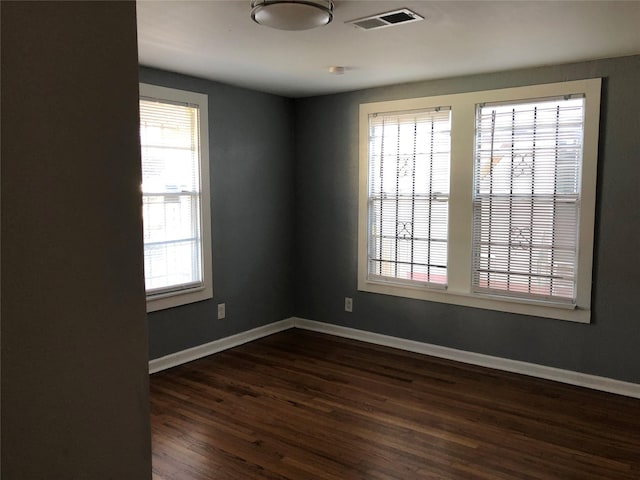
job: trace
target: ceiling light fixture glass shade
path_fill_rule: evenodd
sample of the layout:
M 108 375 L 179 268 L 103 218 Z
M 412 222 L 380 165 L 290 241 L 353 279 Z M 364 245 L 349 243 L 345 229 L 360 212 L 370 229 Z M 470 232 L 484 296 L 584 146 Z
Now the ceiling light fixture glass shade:
M 325 25 L 331 22 L 333 15 L 333 0 L 251 0 L 251 17 L 258 24 L 281 30 L 305 30 Z

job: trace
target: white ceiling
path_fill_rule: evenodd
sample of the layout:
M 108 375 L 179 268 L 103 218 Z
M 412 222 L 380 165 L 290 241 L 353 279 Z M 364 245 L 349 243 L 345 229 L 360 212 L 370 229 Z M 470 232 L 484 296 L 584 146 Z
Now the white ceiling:
M 335 0 L 334 20 L 329 25 L 306 31 L 280 31 L 257 25 L 250 18 L 250 0 L 182 1 L 139 0 L 137 4 L 139 56 L 141 64 L 290 97 L 317 95 L 413 81 L 636 54 L 640 54 L 640 1 L 403 1 Z M 361 30 L 344 22 L 351 20 L 404 7 L 426 17 L 425 21 L 368 31 Z M 327 68 L 334 65 L 346 67 L 345 75 L 331 75 Z

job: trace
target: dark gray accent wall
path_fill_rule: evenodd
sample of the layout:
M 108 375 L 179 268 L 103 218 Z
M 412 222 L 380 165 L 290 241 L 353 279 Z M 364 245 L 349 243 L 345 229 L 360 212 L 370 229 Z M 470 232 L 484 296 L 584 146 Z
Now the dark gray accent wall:
M 294 213 L 293 100 L 155 69 L 140 67 L 140 82 L 208 94 L 209 112 L 210 178 L 212 209 L 213 281 L 213 299 L 148 314 L 150 358 L 156 358 L 290 317 L 293 313 L 293 251 Z M 217 320 L 217 303 L 226 303 L 226 320 Z
M 640 205 L 638 185 L 640 174 L 640 55 L 622 58 L 415 83 L 298 100 L 295 105 L 296 131 L 296 164 L 295 195 L 296 199 L 295 312 L 300 317 L 469 351 L 634 382 L 640 382 L 640 301 Z M 456 93 L 580 79 L 604 77 L 600 147 L 592 324 L 583 324 L 400 298 L 357 291 L 358 109 L 360 103 Z M 354 297 L 354 313 L 344 313 L 344 296 Z
M 143 277 L 138 112 L 136 19 L 134 2 L 1 2 L 2 111 L 2 227 L 2 473 L 2 479 L 103 479 L 142 480 L 151 478 L 146 315 Z

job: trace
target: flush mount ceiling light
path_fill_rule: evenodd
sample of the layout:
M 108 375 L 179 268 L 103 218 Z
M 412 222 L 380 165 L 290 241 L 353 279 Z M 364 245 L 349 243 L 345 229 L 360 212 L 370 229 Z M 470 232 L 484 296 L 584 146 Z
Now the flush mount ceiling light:
M 281 30 L 305 30 L 325 25 L 331 22 L 333 15 L 333 0 L 251 0 L 251 18 L 258 24 Z

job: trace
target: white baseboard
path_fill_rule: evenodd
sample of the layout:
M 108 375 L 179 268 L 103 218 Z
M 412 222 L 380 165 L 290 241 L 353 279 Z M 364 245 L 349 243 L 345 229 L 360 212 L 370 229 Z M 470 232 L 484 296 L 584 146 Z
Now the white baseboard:
M 151 374 L 201 358 L 228 349 L 232 348 L 269 335 L 288 329 L 293 328 L 294 324 L 293 318 L 289 318 L 230 336 L 171 354 L 149 361 L 149 373 Z
M 228 349 L 290 328 L 299 328 L 399 349 L 412 352 L 515 373 L 536 377 L 640 399 L 640 384 L 633 383 L 592 375 L 519 361 L 476 353 L 355 329 L 296 317 L 293 317 L 276 322 L 165 356 L 149 361 L 149 373 L 154 373 Z
M 459 350 L 355 329 L 299 318 L 293 318 L 295 327 L 352 339 L 412 352 L 515 373 L 541 378 L 631 397 L 640 398 L 640 384 L 633 383 L 530 363 Z

